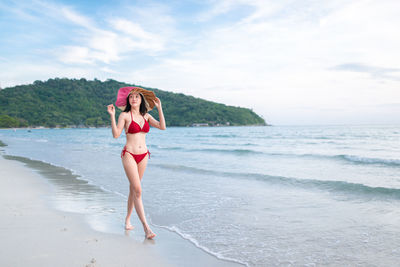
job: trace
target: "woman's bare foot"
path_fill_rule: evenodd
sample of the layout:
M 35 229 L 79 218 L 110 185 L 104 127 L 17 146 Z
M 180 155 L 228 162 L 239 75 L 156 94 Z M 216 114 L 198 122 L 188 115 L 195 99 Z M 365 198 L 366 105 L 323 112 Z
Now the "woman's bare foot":
M 133 230 L 134 228 L 134 226 L 129 224 L 130 225 L 125 225 L 125 230 Z
M 146 231 L 145 229 L 146 238 L 148 239 L 152 239 L 157 235 L 153 233 L 149 227 Z
M 128 219 L 125 223 L 125 230 L 133 230 L 134 228 L 133 224 L 132 226 L 129 220 Z

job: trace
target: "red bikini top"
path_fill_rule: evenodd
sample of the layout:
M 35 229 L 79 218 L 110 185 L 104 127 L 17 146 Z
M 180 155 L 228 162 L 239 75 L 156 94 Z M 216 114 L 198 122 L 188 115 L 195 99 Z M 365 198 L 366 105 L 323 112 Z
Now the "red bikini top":
M 144 123 L 144 124 L 142 128 L 141 129 L 140 125 L 133 120 L 132 111 L 131 113 L 131 118 L 132 120 L 128 129 L 127 135 L 128 134 L 133 134 L 141 132 L 145 132 L 145 133 L 149 132 L 150 127 L 148 122 L 147 121 L 143 115 Z

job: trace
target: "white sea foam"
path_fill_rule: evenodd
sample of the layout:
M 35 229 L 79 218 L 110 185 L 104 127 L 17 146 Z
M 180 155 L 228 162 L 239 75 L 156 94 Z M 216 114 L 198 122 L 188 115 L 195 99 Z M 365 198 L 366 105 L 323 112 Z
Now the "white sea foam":
M 183 238 L 189 241 L 197 247 L 210 254 L 220 259 L 237 263 L 247 266 L 249 266 L 247 263 L 239 260 L 227 257 L 220 253 L 217 253 L 212 251 L 206 247 L 199 244 L 198 240 L 197 240 L 189 234 L 185 233 L 175 226 L 168 226 L 158 225 L 150 221 L 150 223 L 155 226 L 165 229 L 166 229 L 179 235 Z

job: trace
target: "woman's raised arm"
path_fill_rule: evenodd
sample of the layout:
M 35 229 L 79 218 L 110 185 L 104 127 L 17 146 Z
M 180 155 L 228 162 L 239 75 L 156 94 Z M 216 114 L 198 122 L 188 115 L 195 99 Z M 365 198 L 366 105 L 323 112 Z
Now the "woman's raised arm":
M 155 98 L 157 99 L 154 101 L 156 107 L 157 107 L 159 115 L 159 121 L 155 120 L 150 114 L 146 114 L 148 115 L 148 120 L 151 126 L 155 127 L 161 130 L 165 130 L 166 128 L 166 123 L 165 121 L 163 112 L 161 102 L 159 98 Z
M 121 113 L 119 116 L 118 120 L 118 124 L 116 124 L 115 115 L 115 108 L 113 104 L 111 104 L 107 106 L 107 110 L 110 115 L 111 121 L 112 133 L 114 138 L 118 138 L 121 134 L 125 124 L 125 113 Z

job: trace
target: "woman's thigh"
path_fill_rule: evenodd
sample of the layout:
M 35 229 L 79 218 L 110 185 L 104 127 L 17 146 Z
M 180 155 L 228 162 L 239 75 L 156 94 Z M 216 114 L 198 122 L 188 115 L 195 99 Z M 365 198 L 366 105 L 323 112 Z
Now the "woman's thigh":
M 140 164 L 137 164 L 138 172 L 140 179 L 141 181 L 142 179 L 147 166 L 149 155 L 147 154 L 143 159 L 143 160 L 138 163 Z
M 123 156 L 122 161 L 126 175 L 129 181 L 131 186 L 138 187 L 140 187 L 140 179 L 138 167 L 136 161 L 134 160 L 132 156 L 127 153 Z

